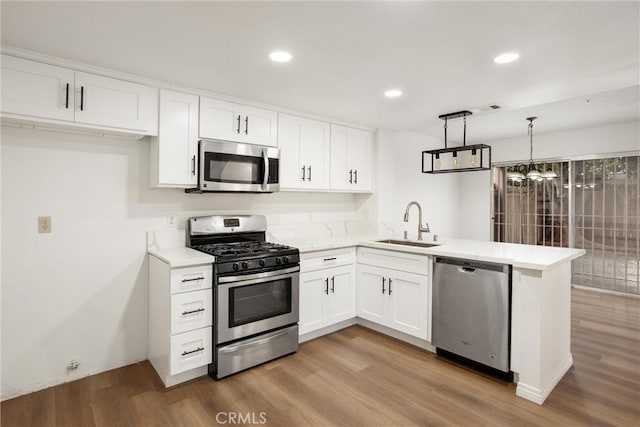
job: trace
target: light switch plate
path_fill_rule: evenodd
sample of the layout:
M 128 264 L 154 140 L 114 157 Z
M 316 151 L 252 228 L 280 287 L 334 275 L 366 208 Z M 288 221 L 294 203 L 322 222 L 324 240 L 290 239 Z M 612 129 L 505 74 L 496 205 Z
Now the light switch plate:
M 51 233 L 52 231 L 51 217 L 49 216 L 40 216 L 42 217 L 38 217 L 38 233 Z

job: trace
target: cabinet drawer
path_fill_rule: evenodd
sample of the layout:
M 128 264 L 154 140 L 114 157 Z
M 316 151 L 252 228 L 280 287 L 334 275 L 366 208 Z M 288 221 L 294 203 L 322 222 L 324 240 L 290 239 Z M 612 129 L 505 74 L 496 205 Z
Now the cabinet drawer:
M 428 275 L 429 267 L 429 257 L 426 255 L 422 255 L 385 250 L 362 247 L 357 248 L 357 263 L 363 264 L 413 273 L 424 275 Z
M 209 264 L 192 267 L 188 267 L 175 269 L 171 270 L 171 294 L 210 288 L 212 287 L 212 265 Z
M 212 360 L 212 327 L 208 327 L 180 334 L 171 337 L 170 362 L 170 375 L 175 375 L 179 373 L 209 364 Z
M 343 249 L 338 249 L 301 254 L 301 272 L 308 272 L 326 268 L 348 265 L 355 263 L 355 248 L 345 248 Z
M 198 291 L 176 294 L 171 296 L 171 334 L 176 334 L 209 326 L 212 324 L 212 288 Z

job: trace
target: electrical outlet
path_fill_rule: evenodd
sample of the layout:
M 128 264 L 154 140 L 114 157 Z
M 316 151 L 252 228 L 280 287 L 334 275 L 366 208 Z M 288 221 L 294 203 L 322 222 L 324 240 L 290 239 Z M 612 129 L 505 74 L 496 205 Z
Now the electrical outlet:
M 51 217 L 49 216 L 40 216 L 42 217 L 38 217 L 38 233 L 51 233 L 52 231 Z
M 177 226 L 177 220 L 175 215 L 170 215 L 172 214 L 168 215 L 167 216 L 167 227 L 172 228 L 176 228 Z
M 70 370 L 74 370 L 78 368 L 79 366 L 79 362 L 75 360 L 71 360 L 67 366 L 67 369 Z

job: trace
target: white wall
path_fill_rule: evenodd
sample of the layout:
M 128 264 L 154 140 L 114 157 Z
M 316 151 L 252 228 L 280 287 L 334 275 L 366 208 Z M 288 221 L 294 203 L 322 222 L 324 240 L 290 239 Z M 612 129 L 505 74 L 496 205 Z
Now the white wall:
M 553 159 L 568 159 L 591 155 L 604 155 L 618 153 L 640 152 L 640 122 L 634 121 L 589 128 L 584 128 L 551 133 L 539 133 L 534 126 L 534 160 Z M 459 197 L 460 216 L 458 221 L 461 225 L 459 237 L 473 239 L 490 240 L 491 236 L 490 224 L 491 206 L 491 180 L 489 171 L 461 173 Z M 529 154 L 529 141 L 525 128 L 522 136 L 486 142 L 492 146 L 492 162 L 528 162 Z
M 408 131 L 392 133 L 379 132 L 379 155 L 376 173 L 378 181 L 378 218 L 388 224 L 400 236 L 405 229 L 409 232 L 409 238 L 417 239 L 418 213 L 416 208 L 412 206 L 408 223 L 402 222 L 406 206 L 412 200 L 418 201 L 423 209 L 423 222 L 428 222 L 433 234 L 449 237 L 457 237 L 458 225 L 451 219 L 457 216 L 458 206 L 458 186 L 459 178 L 457 173 L 435 175 L 422 173 L 422 150 L 442 148 L 443 144 L 439 139 Z
M 134 141 L 2 127 L 1 165 L 2 199 L 2 296 L 1 317 L 2 399 L 145 359 L 147 350 L 148 283 L 146 253 L 146 230 L 166 228 L 166 214 L 177 214 L 182 221 L 190 216 L 217 213 L 262 213 L 272 222 L 359 219 L 370 195 L 307 193 L 247 194 L 186 194 L 180 190 L 150 189 L 148 177 L 149 144 L 146 140 Z M 37 216 L 52 216 L 52 234 L 37 234 Z M 79 360 L 81 367 L 76 371 L 67 373 L 66 366 L 71 359 Z

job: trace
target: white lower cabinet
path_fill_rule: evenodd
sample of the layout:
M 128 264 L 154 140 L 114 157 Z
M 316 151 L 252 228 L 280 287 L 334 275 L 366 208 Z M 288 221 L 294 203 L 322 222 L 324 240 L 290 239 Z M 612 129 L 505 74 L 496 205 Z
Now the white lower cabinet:
M 300 311 L 299 330 L 302 335 L 355 317 L 355 251 L 351 248 L 346 250 L 326 251 L 302 255 L 300 282 Z
M 428 257 L 420 255 L 398 253 L 398 252 L 361 248 L 358 252 L 357 281 L 357 315 L 362 318 L 418 338 L 428 340 L 429 301 Z
M 212 331 L 213 309 L 212 286 L 212 264 L 207 264 L 176 268 L 171 268 L 169 264 L 150 254 L 149 259 L 149 359 L 165 385 L 169 387 L 184 381 L 207 374 L 207 366 L 212 360 Z

